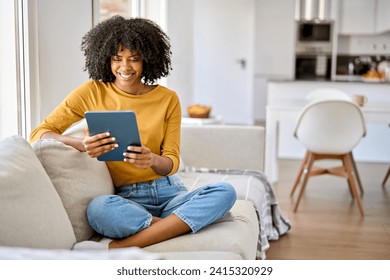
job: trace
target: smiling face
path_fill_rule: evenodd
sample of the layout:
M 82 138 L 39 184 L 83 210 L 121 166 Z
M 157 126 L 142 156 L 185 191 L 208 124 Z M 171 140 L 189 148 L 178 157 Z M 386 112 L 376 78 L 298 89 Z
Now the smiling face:
M 116 55 L 111 57 L 111 70 L 115 77 L 114 84 L 119 88 L 124 91 L 131 93 L 136 89 L 143 85 L 141 82 L 141 75 L 143 68 L 142 59 L 138 52 L 134 50 L 132 51 L 123 47 L 119 47 Z

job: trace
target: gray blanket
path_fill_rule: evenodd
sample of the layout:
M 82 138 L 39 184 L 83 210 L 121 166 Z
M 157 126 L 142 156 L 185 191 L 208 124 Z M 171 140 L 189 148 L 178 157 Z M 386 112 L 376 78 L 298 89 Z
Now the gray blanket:
M 262 259 L 267 258 L 265 253 L 269 246 L 269 240 L 277 240 L 282 235 L 287 233 L 291 227 L 289 220 L 284 217 L 279 206 L 271 185 L 264 174 L 260 172 L 251 170 L 231 169 L 215 169 L 205 168 L 185 167 L 179 174 L 183 182 L 189 190 L 192 190 L 209 183 L 219 181 L 226 181 L 232 184 L 235 188 L 237 193 L 238 199 L 248 200 L 252 202 L 258 216 L 259 222 L 259 235 L 257 253 L 257 258 Z

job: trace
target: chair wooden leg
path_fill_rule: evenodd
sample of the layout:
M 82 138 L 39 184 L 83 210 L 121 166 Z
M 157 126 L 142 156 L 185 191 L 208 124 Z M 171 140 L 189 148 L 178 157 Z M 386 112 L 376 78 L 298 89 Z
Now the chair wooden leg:
M 390 165 L 387 172 L 387 173 L 384 178 L 382 184 L 383 188 L 384 187 L 386 183 L 388 178 L 389 178 L 390 174 Z
M 294 208 L 294 212 L 296 212 L 298 208 L 299 204 L 300 201 L 306 186 L 309 176 L 311 169 L 315 160 L 315 156 L 313 153 L 309 152 L 306 168 L 303 180 L 298 197 Z
M 353 175 L 353 164 L 349 155 L 350 154 L 347 154 L 343 156 L 343 162 L 346 168 L 347 172 L 348 179 L 350 182 L 351 189 L 353 193 L 354 197 L 357 202 L 361 215 L 364 216 L 364 212 L 362 202 L 358 192 L 354 176 Z
M 306 166 L 307 162 L 310 153 L 311 152 L 307 151 L 306 152 L 299 168 L 298 171 L 296 178 L 294 182 L 293 187 L 291 191 L 290 196 L 293 196 L 296 189 L 300 181 L 304 170 Z
M 349 154 L 350 160 L 352 163 L 353 169 L 358 186 L 360 190 L 360 193 L 363 194 L 364 192 L 363 188 L 358 171 L 355 160 L 354 159 L 353 154 L 351 151 Z
M 354 194 L 352 190 L 352 186 L 350 180 L 347 180 L 348 184 L 348 187 L 351 197 L 354 198 Z M 347 174 L 347 171 L 346 172 Z
M 354 198 L 354 194 L 352 190 L 352 188 L 353 188 L 349 179 L 348 180 L 348 176 L 346 176 L 348 184 L 350 194 L 352 198 Z M 343 166 L 345 170 L 345 173 L 348 174 L 348 171 L 343 161 Z

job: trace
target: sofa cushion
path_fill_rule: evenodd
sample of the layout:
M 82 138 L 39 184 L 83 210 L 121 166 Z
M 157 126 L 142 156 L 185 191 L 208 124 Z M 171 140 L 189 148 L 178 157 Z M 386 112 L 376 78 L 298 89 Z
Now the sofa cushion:
M 222 251 L 185 251 L 180 252 L 162 252 L 158 254 L 165 260 L 219 260 L 242 260 L 242 256 L 234 252 Z
M 173 252 L 182 252 L 187 253 L 188 259 L 193 258 L 189 252 L 200 252 L 204 251 L 227 252 L 233 253 L 236 257 L 238 255 L 243 259 L 250 259 L 254 260 L 256 256 L 259 228 L 258 219 L 252 203 L 248 201 L 241 200 L 237 200 L 231 210 L 235 218 L 234 220 L 229 220 L 222 222 L 212 224 L 194 234 L 190 233 L 162 242 L 143 248 L 154 253 Z M 183 258 L 187 255 L 183 253 Z
M 59 195 L 67 212 L 73 227 L 77 242 L 89 239 L 94 235 L 94 231 L 89 225 L 86 214 L 86 210 L 89 203 L 94 197 L 104 194 L 112 194 L 114 191 L 112 180 L 105 163 L 89 157 L 88 154 L 80 152 L 72 147 L 52 139 L 45 139 L 33 143 L 32 146 L 38 158 L 41 162 Z
M 136 247 L 112 249 L 110 250 L 76 250 L 54 249 L 35 249 L 20 247 L 4 247 L 0 246 L 0 260 L 158 260 L 164 258 L 159 254 L 151 253 Z
M 0 245 L 6 246 L 38 248 L 70 249 L 76 241 L 70 221 L 58 195 L 44 169 L 35 155 L 29 143 L 20 136 L 11 136 L 0 141 Z

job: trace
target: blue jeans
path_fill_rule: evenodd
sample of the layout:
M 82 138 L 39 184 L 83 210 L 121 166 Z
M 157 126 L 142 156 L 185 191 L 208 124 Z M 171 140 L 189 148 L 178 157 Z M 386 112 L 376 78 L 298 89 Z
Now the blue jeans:
M 191 228 L 192 232 L 196 232 L 224 216 L 231 208 L 236 200 L 236 193 L 234 188 L 227 182 L 221 182 L 207 185 L 193 191 L 189 192 L 180 180 L 177 175 L 173 175 L 146 182 L 138 183 L 127 185 L 117 188 L 116 195 L 104 195 L 94 198 L 89 205 L 87 209 L 88 220 L 92 228 L 97 232 L 105 236 L 115 239 L 119 239 L 127 237 L 136 233 L 150 226 L 153 216 L 164 218 L 173 213 L 183 221 Z

